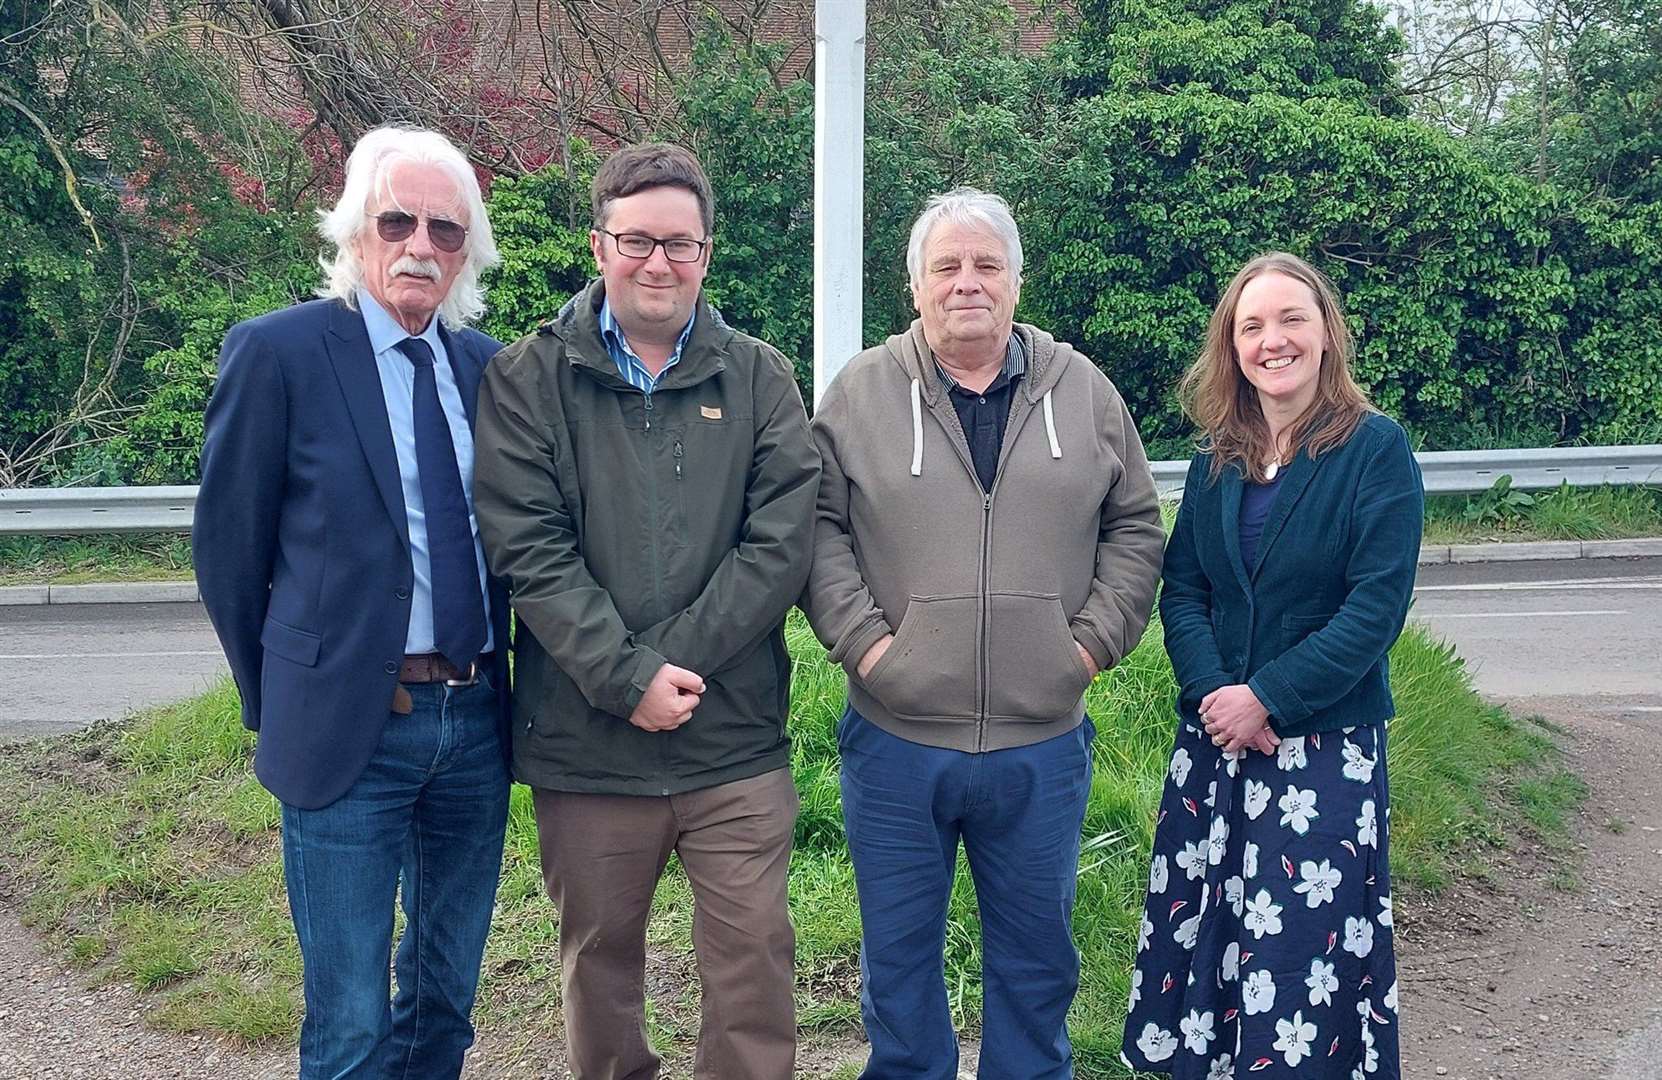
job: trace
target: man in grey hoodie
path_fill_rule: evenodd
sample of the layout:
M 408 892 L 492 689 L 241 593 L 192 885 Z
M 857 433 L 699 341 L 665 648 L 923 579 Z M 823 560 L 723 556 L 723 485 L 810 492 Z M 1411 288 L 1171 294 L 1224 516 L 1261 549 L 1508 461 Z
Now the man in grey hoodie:
M 983 1077 L 1059 1078 L 1074 1074 L 1065 1018 L 1077 987 L 1079 963 L 1070 930 L 1081 829 L 1090 784 L 1092 727 L 1082 708 L 1085 688 L 1135 647 L 1148 621 L 1160 568 L 1163 534 L 1155 489 L 1138 433 L 1116 388 L 1088 359 L 1036 327 L 1012 322 L 1021 282 L 1021 238 L 1007 205 L 997 196 L 962 187 L 932 199 L 913 227 L 906 260 L 918 318 L 906 332 L 858 355 L 830 386 L 811 426 L 823 463 L 806 608 L 815 632 L 849 673 L 848 706 L 839 727 L 844 813 L 862 915 L 862 1012 L 872 1052 L 863 1077 L 953 1078 L 958 1058 L 943 976 L 944 931 L 958 843 L 962 839 L 973 873 L 983 928 Z

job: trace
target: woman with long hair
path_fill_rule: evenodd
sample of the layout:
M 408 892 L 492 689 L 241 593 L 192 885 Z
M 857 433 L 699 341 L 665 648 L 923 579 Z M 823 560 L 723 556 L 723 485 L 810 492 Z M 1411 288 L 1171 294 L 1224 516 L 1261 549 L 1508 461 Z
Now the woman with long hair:
M 1332 284 L 1293 254 L 1271 253 L 1253 259 L 1234 276 L 1212 315 L 1204 348 L 1182 381 L 1182 402 L 1201 434 L 1165 559 L 1160 612 L 1178 686 L 1176 738 L 1157 822 L 1123 1046 L 1125 1061 L 1137 1069 L 1202 1080 L 1252 1076 L 1352 1080 L 1400 1077 L 1389 871 L 1385 723 L 1393 713 L 1385 658 L 1403 625 L 1411 596 L 1423 518 L 1423 486 L 1404 431 L 1372 407 L 1350 373 L 1352 339 Z

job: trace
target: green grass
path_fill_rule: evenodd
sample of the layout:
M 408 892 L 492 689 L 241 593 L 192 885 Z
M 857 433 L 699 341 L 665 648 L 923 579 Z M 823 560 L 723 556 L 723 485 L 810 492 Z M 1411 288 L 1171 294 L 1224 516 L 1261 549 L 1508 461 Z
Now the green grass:
M 1527 505 L 1500 507 L 1492 496 L 1436 496 L 1427 499 L 1424 536 L 1427 543 L 1450 544 L 1498 541 L 1555 540 L 1591 540 L 1654 536 L 1662 536 L 1662 489 L 1637 487 L 1565 488 L 1531 494 Z
M 73 584 L 102 581 L 141 580 L 189 580 L 193 574 L 188 536 L 166 533 L 118 535 L 111 534 L 75 537 L 0 536 L 0 586 L 42 584 Z
M 0 753 L 0 858 L 33 923 L 55 937 L 77 963 L 152 991 L 162 1003 L 159 1021 L 178 1030 L 223 1031 L 251 1040 L 292 1038 L 298 1022 L 299 960 L 287 914 L 280 870 L 276 805 L 247 773 L 252 738 L 239 727 L 235 692 L 225 685 L 203 697 L 65 738 Z M 1519 827 L 1549 839 L 1560 834 L 1581 790 L 1559 766 L 1548 731 L 1481 702 L 1451 648 L 1412 628 L 1393 650 L 1392 673 L 1399 714 L 1389 731 L 1394 873 L 1399 884 L 1432 890 L 1464 872 L 1482 872 L 1484 857 Z M 1082 1077 L 1123 1077 L 1117 1049 L 1146 876 L 1146 858 L 1172 737 L 1172 676 L 1155 626 L 1132 656 L 1092 687 L 1087 703 L 1098 728 L 1075 925 L 1084 960 L 1081 989 L 1070 1021 Z M 798 935 L 797 1002 L 804 1038 L 850 1040 L 857 1030 L 859 919 L 841 821 L 834 725 L 843 703 L 843 681 L 797 616 L 787 630 L 797 663 L 793 692 L 793 768 L 802 801 L 789 895 Z M 557 1034 L 560 997 L 556 918 L 542 890 L 529 792 L 515 788 L 494 929 L 487 949 L 479 1019 L 482 1027 L 530 1039 Z M 649 937 L 655 970 L 670 974 L 650 1007 L 651 1033 L 676 1071 L 685 1068 L 698 1022 L 690 937 L 692 898 L 684 877 L 672 868 L 658 891 Z M 962 863 L 951 901 L 946 973 L 956 1020 L 973 1031 L 978 1020 L 980 960 L 973 891 Z

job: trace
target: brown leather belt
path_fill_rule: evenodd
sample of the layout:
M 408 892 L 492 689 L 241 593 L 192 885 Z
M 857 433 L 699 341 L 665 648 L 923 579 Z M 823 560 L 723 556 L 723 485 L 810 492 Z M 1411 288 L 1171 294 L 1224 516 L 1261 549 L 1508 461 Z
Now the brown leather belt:
M 493 661 L 494 653 L 483 653 L 479 655 L 470 670 L 459 669 L 438 653 L 410 654 L 404 656 L 398 679 L 399 683 L 422 684 L 442 682 L 454 685 L 471 685 L 477 681 L 480 672 L 489 668 Z

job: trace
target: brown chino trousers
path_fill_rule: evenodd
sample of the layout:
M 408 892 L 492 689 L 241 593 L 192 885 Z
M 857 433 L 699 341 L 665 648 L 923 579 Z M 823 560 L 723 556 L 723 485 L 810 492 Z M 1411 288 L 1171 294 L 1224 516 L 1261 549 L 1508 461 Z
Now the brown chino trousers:
M 701 1025 L 693 1063 L 696 1080 L 789 1080 L 794 1068 L 795 1034 L 793 987 L 794 937 L 787 910 L 788 867 L 799 798 L 786 768 L 755 777 L 667 797 L 585 794 L 536 789 L 533 793 L 544 881 L 559 914 L 568 1066 L 575 1080 L 654 1080 L 661 1062 L 648 1043 L 644 1004 L 646 928 L 655 887 L 672 851 L 678 855 L 694 894 L 693 940 L 701 986 Z

